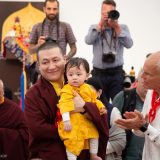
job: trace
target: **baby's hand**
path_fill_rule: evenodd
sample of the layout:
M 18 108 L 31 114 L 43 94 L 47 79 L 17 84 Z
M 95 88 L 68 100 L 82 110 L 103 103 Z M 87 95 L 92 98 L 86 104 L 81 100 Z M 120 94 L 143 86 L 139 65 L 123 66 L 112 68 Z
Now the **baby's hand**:
M 106 114 L 107 114 L 107 112 L 106 108 L 102 108 L 100 111 L 100 113 L 101 115 Z
M 68 132 L 72 130 L 72 125 L 70 121 L 65 121 L 64 124 L 64 130 Z

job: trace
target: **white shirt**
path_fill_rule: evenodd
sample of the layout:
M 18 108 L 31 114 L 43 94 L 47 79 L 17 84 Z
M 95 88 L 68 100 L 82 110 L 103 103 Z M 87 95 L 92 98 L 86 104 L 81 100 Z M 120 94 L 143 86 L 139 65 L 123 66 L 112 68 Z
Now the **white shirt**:
M 106 150 L 106 156 L 107 154 L 106 159 L 109 160 L 115 160 L 117 156 L 117 160 L 121 159 L 122 150 L 125 148 L 126 142 L 126 134 L 124 129 L 118 127 L 115 123 L 116 120 L 122 118 L 121 115 L 120 111 L 117 109 L 119 108 L 113 107 L 111 114 L 110 121 L 111 128 L 109 130 L 109 139 Z M 116 153 L 116 157 L 114 159 L 114 154 L 112 156 L 112 152 L 113 153 Z M 119 156 L 119 159 L 118 158 Z
M 149 124 L 147 131 L 143 133 L 144 132 L 139 131 L 135 131 L 135 134 L 141 136 L 145 136 L 145 142 L 143 151 L 143 155 L 142 160 L 160 160 L 160 105 L 159 108 L 157 110 L 155 119 Z M 149 111 L 151 107 L 152 93 L 154 92 L 151 90 L 150 89 L 147 93 L 143 108 L 142 113 L 144 116 L 149 113 Z

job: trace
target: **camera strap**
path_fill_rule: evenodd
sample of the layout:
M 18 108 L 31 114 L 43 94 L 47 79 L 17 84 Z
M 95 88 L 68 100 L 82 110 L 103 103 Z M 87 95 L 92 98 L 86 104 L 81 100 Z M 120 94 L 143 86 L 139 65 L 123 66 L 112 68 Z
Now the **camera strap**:
M 114 45 L 115 46 L 113 46 L 116 52 L 116 37 L 114 37 L 114 29 L 112 29 L 111 39 L 110 44 L 107 38 L 107 35 L 106 35 L 104 30 L 101 34 L 102 40 L 102 51 L 103 49 L 103 45 L 104 47 L 103 40 L 104 39 L 105 40 L 107 45 L 108 45 L 108 46 L 111 51 L 112 43 L 113 41 Z

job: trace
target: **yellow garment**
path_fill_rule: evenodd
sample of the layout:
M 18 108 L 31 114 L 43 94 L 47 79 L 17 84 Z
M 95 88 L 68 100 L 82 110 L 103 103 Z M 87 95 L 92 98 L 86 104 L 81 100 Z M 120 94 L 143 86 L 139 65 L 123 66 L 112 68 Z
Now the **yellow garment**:
M 135 72 L 132 68 L 130 71 L 130 76 L 135 77 Z
M 4 96 L 3 96 L 0 102 L 0 104 L 4 103 Z
M 72 113 L 74 114 L 70 114 L 70 118 L 72 126 L 72 130 L 69 132 L 64 131 L 63 121 L 60 122 L 58 126 L 59 135 L 64 142 L 65 145 L 68 151 L 69 151 L 76 155 L 79 155 L 82 150 L 84 149 L 85 145 L 86 144 L 84 144 L 87 139 L 93 138 L 97 138 L 99 137 L 98 132 L 96 128 L 93 123 L 89 120 L 88 120 L 86 116 L 80 113 Z M 96 92 L 89 86 L 91 85 L 85 84 L 81 85 L 79 88 L 70 86 L 69 83 L 62 88 L 60 95 L 60 98 L 58 106 L 62 115 L 63 113 L 68 112 L 75 110 L 74 109 L 74 105 L 73 101 L 74 95 L 73 91 L 75 91 L 82 97 L 85 102 L 91 102 L 96 104 L 99 110 L 103 108 L 104 108 L 104 106 L 102 102 L 97 99 Z
M 58 84 L 59 83 L 54 82 L 50 82 L 55 90 L 56 93 L 59 97 L 60 95 L 61 89 Z

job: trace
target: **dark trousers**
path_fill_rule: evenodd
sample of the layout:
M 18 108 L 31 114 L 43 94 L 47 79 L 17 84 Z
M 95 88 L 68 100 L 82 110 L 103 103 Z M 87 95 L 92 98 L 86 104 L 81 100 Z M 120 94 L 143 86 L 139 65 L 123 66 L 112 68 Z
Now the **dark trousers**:
M 118 66 L 118 67 L 107 69 L 100 69 L 93 67 L 93 69 L 91 73 L 92 75 L 93 76 L 99 79 L 101 82 L 103 86 L 103 90 L 105 95 L 106 95 L 107 99 L 110 100 L 110 97 L 112 101 L 114 97 L 114 96 L 122 90 L 123 90 L 124 73 L 122 67 L 123 66 Z

